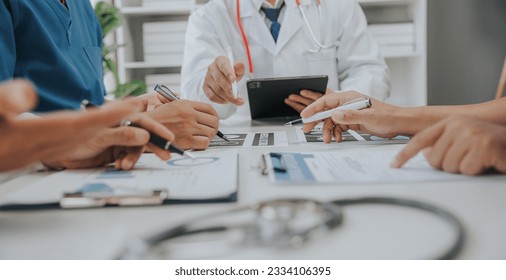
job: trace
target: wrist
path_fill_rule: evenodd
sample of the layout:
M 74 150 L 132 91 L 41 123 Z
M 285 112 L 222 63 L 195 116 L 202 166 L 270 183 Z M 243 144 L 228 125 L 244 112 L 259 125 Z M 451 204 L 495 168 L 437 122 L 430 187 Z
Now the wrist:
M 411 136 L 416 134 L 424 128 L 423 121 L 423 107 L 394 107 L 394 114 L 393 112 L 395 123 L 395 127 L 397 127 L 397 135 L 409 135 Z

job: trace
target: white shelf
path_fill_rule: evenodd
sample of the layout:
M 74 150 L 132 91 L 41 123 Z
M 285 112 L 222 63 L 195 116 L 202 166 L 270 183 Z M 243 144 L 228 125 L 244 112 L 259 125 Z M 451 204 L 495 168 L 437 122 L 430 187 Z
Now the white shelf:
M 125 62 L 123 66 L 127 69 L 140 69 L 159 68 L 179 68 L 183 65 L 179 64 L 175 64 L 158 62 Z
M 188 4 L 188 7 L 180 6 L 172 7 L 160 6 L 162 7 L 151 6 L 145 7 L 141 6 L 137 7 L 125 7 L 119 8 L 123 15 L 130 16 L 156 15 L 184 15 L 189 14 L 192 10 L 192 6 Z

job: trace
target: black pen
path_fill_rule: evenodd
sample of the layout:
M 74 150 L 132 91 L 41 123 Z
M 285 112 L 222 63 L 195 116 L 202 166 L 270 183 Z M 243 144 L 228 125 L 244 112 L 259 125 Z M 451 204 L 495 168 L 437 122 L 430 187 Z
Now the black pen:
M 185 156 L 191 159 L 195 160 L 197 158 L 189 152 L 179 148 L 175 146 L 169 141 L 167 141 L 161 137 L 152 132 L 148 131 L 150 133 L 150 137 L 149 142 L 162 149 Z M 95 108 L 98 107 L 85 98 L 81 103 L 81 110 L 85 110 L 88 108 Z M 123 126 L 130 126 L 144 129 L 144 128 L 128 120 L 123 120 L 120 125 Z
M 148 131 L 150 134 L 149 142 L 158 147 L 164 150 L 178 154 L 189 158 L 193 160 L 197 159 L 196 158 L 193 154 L 189 152 L 179 148 L 173 145 L 171 142 L 164 139 L 158 135 L 152 132 Z M 120 125 L 123 126 L 130 126 L 144 129 L 146 129 L 141 126 L 128 120 L 123 120 Z
M 163 85 L 157 84 L 154 89 L 154 90 L 165 98 L 170 101 L 178 100 L 180 98 L 170 90 L 167 86 Z M 217 134 L 216 135 L 220 138 L 228 142 L 230 142 L 230 140 L 226 138 L 226 137 L 223 133 L 218 130 Z

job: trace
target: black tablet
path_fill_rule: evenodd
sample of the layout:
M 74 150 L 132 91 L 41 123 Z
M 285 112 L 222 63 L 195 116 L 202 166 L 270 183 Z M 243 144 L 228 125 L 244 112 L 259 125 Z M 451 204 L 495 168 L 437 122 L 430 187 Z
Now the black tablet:
M 292 117 L 298 117 L 299 113 L 284 103 L 284 100 L 291 94 L 300 94 L 300 90 L 309 90 L 321 93 L 325 93 L 328 81 L 328 76 L 311 76 L 289 77 L 278 78 L 252 79 L 247 82 L 247 87 L 250 106 L 250 110 L 252 119 L 268 119 Z

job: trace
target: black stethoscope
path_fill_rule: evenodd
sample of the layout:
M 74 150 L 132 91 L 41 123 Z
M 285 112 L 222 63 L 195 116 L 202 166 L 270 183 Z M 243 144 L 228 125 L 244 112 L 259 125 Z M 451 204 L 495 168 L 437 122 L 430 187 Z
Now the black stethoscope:
M 172 254 L 172 246 L 174 241 L 186 241 L 186 245 L 192 243 L 185 239 L 198 239 L 210 235 L 221 235 L 221 240 L 225 240 L 227 244 L 220 244 L 219 248 L 228 247 L 231 253 L 241 246 L 255 249 L 259 248 L 282 249 L 298 248 L 317 238 L 323 236 L 339 226 L 343 220 L 343 208 L 354 205 L 379 204 L 411 208 L 432 214 L 442 220 L 450 226 L 454 232 L 455 237 L 452 243 L 445 252 L 432 259 L 452 259 L 456 257 L 463 247 L 465 236 L 464 228 L 459 219 L 447 211 L 431 204 L 413 200 L 385 197 L 363 197 L 359 198 L 341 199 L 328 202 L 321 202 L 309 199 L 284 199 L 268 201 L 206 216 L 172 227 L 143 239 L 136 239 L 130 242 L 118 258 L 125 259 L 170 259 Z
M 320 31 L 321 37 L 319 40 L 316 36 L 310 24 L 300 0 L 295 0 L 300 13 L 303 20 L 312 40 L 318 48 L 314 49 L 309 49 L 308 52 L 318 52 L 322 49 L 327 49 L 334 48 L 338 46 L 338 42 L 328 45 L 324 44 L 325 40 L 325 19 L 323 15 L 322 9 L 322 5 L 320 0 L 315 0 L 315 5 L 317 6 L 318 14 L 320 22 Z M 244 30 L 241 19 L 240 4 L 240 0 L 236 0 L 236 18 L 238 26 L 246 52 L 248 63 L 250 73 L 253 73 L 254 69 L 248 39 Z

